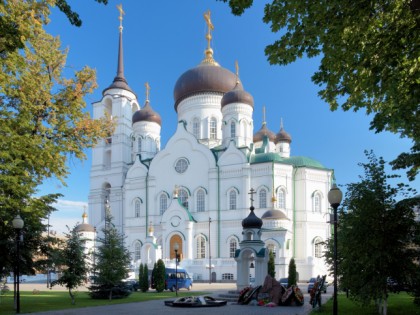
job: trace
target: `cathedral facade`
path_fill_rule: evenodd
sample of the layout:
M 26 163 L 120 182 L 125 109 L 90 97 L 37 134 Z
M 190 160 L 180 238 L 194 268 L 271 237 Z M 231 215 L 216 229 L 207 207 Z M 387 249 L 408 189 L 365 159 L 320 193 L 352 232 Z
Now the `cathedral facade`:
M 162 124 L 160 114 L 152 108 L 149 98 L 149 88 L 147 83 L 145 102 L 140 103 L 124 76 L 122 29 L 120 25 L 117 74 L 110 86 L 103 91 L 101 100 L 93 104 L 93 118 L 99 118 L 109 114 L 116 124 L 114 133 L 93 148 L 90 178 L 89 211 L 90 224 L 100 231 L 103 226 L 107 209 L 111 212 L 115 226 L 126 236 L 126 244 L 132 254 L 133 269 L 137 270 L 140 263 L 146 263 L 151 270 L 158 259 L 163 259 L 167 265 L 175 264 L 175 248 L 180 258 L 180 263 L 196 281 L 237 281 L 237 267 L 235 259 L 239 252 L 239 245 L 244 239 L 242 221 L 249 215 L 251 202 L 255 208 L 254 213 L 262 222 L 260 238 L 267 249 L 275 254 L 276 278 L 287 277 L 288 267 L 291 258 L 295 259 L 300 280 L 328 272 L 323 257 L 323 242 L 330 236 L 328 192 L 333 183 L 333 171 L 325 167 L 319 162 L 308 157 L 291 155 L 292 137 L 281 127 L 277 133 L 270 131 L 264 121 L 257 131 L 253 122 L 254 99 L 243 87 L 237 68 L 235 73 L 219 65 L 213 57 L 210 13 L 206 13 L 205 18 L 208 28 L 207 37 L 208 45 L 201 63 L 181 74 L 174 87 L 174 118 L 178 123 L 176 130 L 162 149 L 160 135 Z M 243 272 L 252 274 L 254 253 L 249 252 L 250 269 Z

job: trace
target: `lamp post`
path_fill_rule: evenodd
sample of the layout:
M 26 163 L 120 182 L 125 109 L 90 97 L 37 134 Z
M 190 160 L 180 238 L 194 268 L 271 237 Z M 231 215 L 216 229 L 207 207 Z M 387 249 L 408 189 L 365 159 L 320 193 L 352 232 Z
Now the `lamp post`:
M 209 219 L 209 284 L 211 284 L 211 233 L 210 235 L 211 227 L 211 221 L 212 223 L 210 216 Z
M 21 229 L 22 229 L 24 225 L 24 221 L 22 219 L 19 214 L 13 219 L 12 223 L 13 227 L 16 231 L 16 275 L 17 273 L 16 282 L 16 313 L 20 313 L 20 290 L 19 285 L 20 281 L 19 277 L 20 273 L 20 245 Z
M 177 243 L 174 244 L 175 258 L 175 265 L 176 269 L 175 280 L 175 288 L 176 296 L 178 296 L 178 277 L 177 270 L 178 260 L 178 256 L 179 244 Z
M 337 288 L 337 239 L 338 241 L 337 235 L 338 233 L 337 228 L 338 224 L 337 211 L 339 205 L 340 205 L 342 198 L 342 193 L 340 189 L 334 183 L 332 187 L 328 193 L 328 200 L 334 210 L 334 267 L 334 282 L 333 305 L 333 315 L 338 315 Z

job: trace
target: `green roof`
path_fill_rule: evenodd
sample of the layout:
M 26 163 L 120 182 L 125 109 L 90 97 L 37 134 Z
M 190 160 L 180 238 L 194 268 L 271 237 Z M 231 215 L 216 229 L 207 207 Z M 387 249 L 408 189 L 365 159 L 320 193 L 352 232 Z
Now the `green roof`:
M 254 164 L 271 162 L 282 163 L 292 165 L 295 167 L 308 167 L 313 168 L 326 169 L 320 162 L 311 158 L 302 156 L 297 156 L 286 158 L 282 158 L 278 153 L 272 152 L 268 152 L 270 153 L 265 153 L 255 154 L 251 156 L 250 164 Z

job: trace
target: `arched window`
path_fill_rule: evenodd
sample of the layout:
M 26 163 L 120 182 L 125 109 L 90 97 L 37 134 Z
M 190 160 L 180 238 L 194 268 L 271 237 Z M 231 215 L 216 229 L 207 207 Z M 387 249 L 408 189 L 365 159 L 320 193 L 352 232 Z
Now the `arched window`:
M 269 244 L 268 243 L 267 248 L 269 251 L 270 252 L 272 252 L 275 258 L 277 255 L 276 250 L 276 246 L 273 244 Z
M 197 191 L 196 198 L 196 211 L 199 212 L 204 212 L 205 210 L 205 194 L 203 190 L 201 189 Z
M 283 189 L 279 189 L 277 195 L 278 208 L 283 209 L 287 208 L 286 207 L 285 192 Z
M 238 245 L 237 240 L 233 238 L 232 238 L 229 243 L 229 256 L 230 258 L 234 258 L 235 257 L 235 253 L 237 249 Z
M 231 190 L 229 193 L 229 210 L 236 210 L 237 208 L 237 194 L 235 190 Z
M 141 259 L 141 243 L 139 242 L 137 242 L 135 243 L 134 258 L 136 261 Z
M 323 256 L 324 245 L 322 239 L 318 237 L 314 240 L 314 256 L 317 258 L 322 258 Z
M 162 193 L 160 196 L 159 200 L 159 204 L 160 214 L 161 215 L 166 211 L 167 207 L 167 205 L 168 199 L 166 194 Z
M 232 121 L 230 125 L 230 128 L 231 138 L 235 138 L 236 136 L 236 125 L 234 121 Z
M 313 195 L 313 212 L 321 213 L 322 209 L 321 204 L 321 194 L 319 192 L 315 192 Z
M 206 248 L 206 242 L 204 237 L 203 236 L 199 236 L 198 238 L 197 236 L 197 240 L 196 255 L 197 259 L 200 259 L 205 258 Z
M 180 202 L 184 207 L 188 209 L 188 193 L 185 189 L 181 188 L 178 192 L 178 198 Z
M 216 118 L 211 118 L 210 123 L 210 139 L 217 139 L 217 123 Z
M 134 216 L 138 218 L 139 216 L 140 218 L 140 200 L 136 200 L 135 203 L 135 211 Z
M 194 118 L 193 123 L 192 130 L 193 128 L 192 132 L 193 130 L 193 135 L 198 139 L 200 139 L 200 120 L 198 118 Z
M 261 190 L 260 188 L 259 195 L 259 208 L 266 208 L 267 206 L 267 193 L 266 189 L 262 188 Z

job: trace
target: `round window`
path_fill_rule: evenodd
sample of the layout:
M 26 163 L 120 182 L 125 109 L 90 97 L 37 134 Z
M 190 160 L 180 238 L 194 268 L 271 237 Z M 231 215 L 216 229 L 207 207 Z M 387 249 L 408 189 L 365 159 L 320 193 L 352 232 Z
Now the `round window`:
M 186 159 L 184 158 L 180 158 L 176 163 L 175 168 L 176 172 L 180 173 L 184 173 L 187 169 L 188 167 L 188 163 Z

